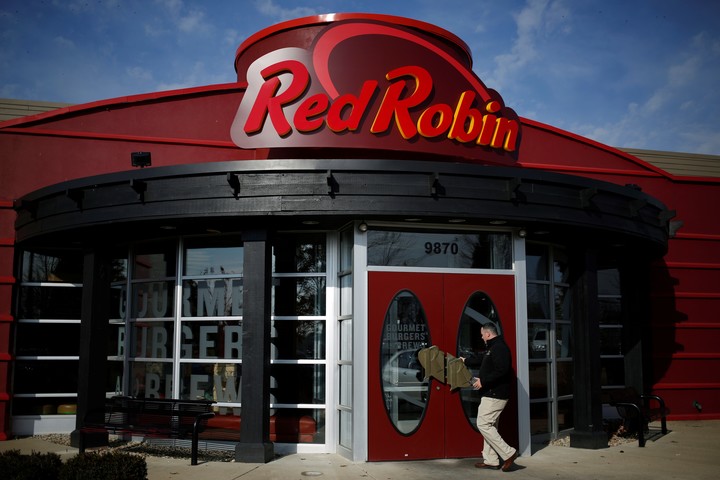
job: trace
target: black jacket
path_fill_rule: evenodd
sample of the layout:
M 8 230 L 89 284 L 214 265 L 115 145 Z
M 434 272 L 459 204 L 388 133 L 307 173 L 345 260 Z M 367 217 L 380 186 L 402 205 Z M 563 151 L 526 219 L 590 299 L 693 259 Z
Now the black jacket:
M 502 336 L 497 336 L 487 342 L 487 350 L 477 358 L 468 358 L 465 363 L 469 367 L 473 367 L 479 364 L 479 372 L 477 376 L 480 379 L 482 386 L 480 393 L 484 396 L 500 399 L 510 399 L 511 386 L 514 378 L 512 367 L 511 353 Z

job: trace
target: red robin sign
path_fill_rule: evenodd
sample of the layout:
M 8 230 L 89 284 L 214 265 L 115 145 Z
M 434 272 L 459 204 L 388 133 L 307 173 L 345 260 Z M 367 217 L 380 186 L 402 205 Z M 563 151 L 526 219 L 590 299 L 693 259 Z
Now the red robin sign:
M 290 46 L 273 50 L 252 61 L 246 71 L 247 87 L 231 129 L 232 140 L 242 148 L 321 147 L 402 150 L 498 160 L 511 161 L 520 141 L 520 123 L 515 112 L 506 107 L 498 93 L 487 88 L 462 59 L 433 37 L 403 26 L 369 21 L 345 21 L 331 24 L 317 34 L 309 48 Z

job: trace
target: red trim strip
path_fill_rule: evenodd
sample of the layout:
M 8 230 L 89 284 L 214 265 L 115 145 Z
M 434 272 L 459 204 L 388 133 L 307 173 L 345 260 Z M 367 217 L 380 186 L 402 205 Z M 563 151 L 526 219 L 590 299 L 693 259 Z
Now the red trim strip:
M 0 323 L 5 322 L 9 322 L 7 323 L 14 321 L 14 317 L 12 315 L 8 314 L 0 314 Z
M 12 209 L 13 207 L 13 201 L 11 200 L 0 200 L 0 209 Z
M 471 65 L 472 56 L 469 46 L 462 40 L 452 33 L 435 25 L 412 19 L 392 15 L 360 13 L 331 13 L 304 17 L 276 24 L 261 30 L 252 35 L 242 42 L 236 51 L 235 64 L 242 53 L 263 38 L 272 36 L 283 31 L 309 26 L 349 20 L 356 20 L 379 21 L 417 29 L 444 39 L 458 46 L 464 50 Z
M 15 277 L 11 276 L 0 276 L 0 284 L 14 284 L 16 281 Z
M 0 238 L 0 246 L 14 246 L 15 242 L 14 238 Z
M 229 83 L 158 92 L 120 97 L 60 108 L 41 113 L 8 120 L 0 122 L 0 131 L 5 131 L 6 127 L 17 126 L 41 120 L 83 111 L 101 108 L 105 109 L 111 106 L 145 102 L 151 100 L 167 99 L 173 97 L 181 97 L 210 92 L 223 91 L 241 91 L 247 89 L 247 84 L 238 82 L 236 83 Z
M 221 148 L 231 148 L 237 150 L 238 148 L 235 144 L 230 141 L 219 141 L 199 140 L 175 138 L 157 137 L 149 137 L 133 135 L 128 135 L 104 133 L 80 132 L 61 130 L 35 129 L 30 130 L 18 128 L 7 128 L 2 131 L 7 132 L 28 135 L 61 137 L 102 140 L 120 141 L 129 141 L 162 144 L 168 144 L 190 146 L 199 146 Z
M 517 162 L 517 165 L 524 168 L 552 171 L 571 172 L 616 175 L 628 175 L 648 177 L 659 177 L 664 176 L 658 173 L 638 170 L 631 170 L 613 169 L 590 167 L 565 166 L 550 164 L 527 163 Z

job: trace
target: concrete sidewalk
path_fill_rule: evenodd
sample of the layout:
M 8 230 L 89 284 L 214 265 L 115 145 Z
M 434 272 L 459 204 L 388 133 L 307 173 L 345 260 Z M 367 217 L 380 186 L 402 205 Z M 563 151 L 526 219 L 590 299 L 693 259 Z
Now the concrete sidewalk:
M 533 456 L 519 458 L 513 470 L 509 472 L 480 470 L 473 467 L 477 459 L 452 459 L 420 461 L 355 463 L 335 454 L 295 454 L 280 457 L 266 464 L 253 464 L 213 461 L 191 466 L 189 459 L 182 459 L 147 456 L 148 480 L 192 479 L 197 480 L 298 480 L 314 477 L 326 479 L 398 480 L 402 479 L 429 480 L 460 478 L 505 478 L 543 480 L 582 479 L 586 480 L 641 479 L 665 480 L 672 479 L 714 480 L 720 477 L 720 421 L 669 422 L 670 434 L 651 439 L 644 448 L 639 448 L 637 442 L 596 450 L 588 450 L 558 446 L 537 446 Z M 0 442 L 0 451 L 14 449 L 24 452 L 55 452 L 65 459 L 78 453 L 76 449 L 33 437 Z

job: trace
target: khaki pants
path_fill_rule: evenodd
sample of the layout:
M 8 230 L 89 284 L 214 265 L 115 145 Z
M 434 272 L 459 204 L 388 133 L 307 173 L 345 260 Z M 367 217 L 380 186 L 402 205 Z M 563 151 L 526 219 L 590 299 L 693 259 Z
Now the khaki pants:
M 483 462 L 488 465 L 499 466 L 502 461 L 507 459 L 516 453 L 516 449 L 509 446 L 500 436 L 497 428 L 500 415 L 508 401 L 489 397 L 482 397 L 480 405 L 478 408 L 477 426 L 484 439 L 483 456 Z

